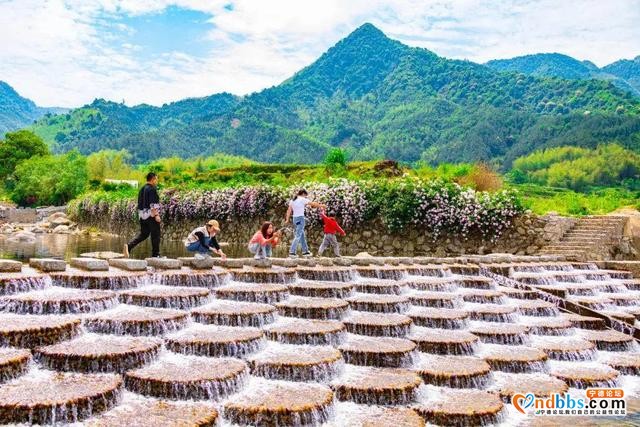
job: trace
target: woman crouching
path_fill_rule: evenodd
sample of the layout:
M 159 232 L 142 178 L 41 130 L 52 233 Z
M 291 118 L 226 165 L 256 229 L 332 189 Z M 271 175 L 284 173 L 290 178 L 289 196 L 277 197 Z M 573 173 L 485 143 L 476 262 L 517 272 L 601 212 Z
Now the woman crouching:
M 219 246 L 215 236 L 220 230 L 218 221 L 214 220 L 210 220 L 204 225 L 193 230 L 188 236 L 184 243 L 186 248 L 190 252 L 195 252 L 195 258 L 204 258 L 210 256 L 210 251 L 218 255 L 225 261 L 226 256 Z
M 274 225 L 270 222 L 264 222 L 260 229 L 254 235 L 251 239 L 248 245 L 249 251 L 253 254 L 255 259 L 264 259 L 272 256 L 272 250 L 277 244 L 281 235 L 280 231 L 274 231 Z

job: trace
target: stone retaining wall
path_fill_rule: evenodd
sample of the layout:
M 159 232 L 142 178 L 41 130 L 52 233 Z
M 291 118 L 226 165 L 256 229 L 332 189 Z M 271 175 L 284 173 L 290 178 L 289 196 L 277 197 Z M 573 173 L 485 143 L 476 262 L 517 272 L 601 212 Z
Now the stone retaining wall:
M 434 241 L 428 230 L 408 229 L 398 233 L 392 233 L 378 219 L 360 225 L 356 228 L 346 229 L 347 237 L 338 237 L 343 255 L 354 255 L 360 252 L 366 252 L 378 256 L 447 256 L 469 254 L 506 253 L 525 255 L 535 254 L 544 246 L 560 238 L 573 223 L 573 219 L 553 215 L 541 217 L 530 214 L 516 219 L 510 230 L 495 242 L 484 240 L 479 237 L 462 238 L 454 236 L 446 236 Z M 219 241 L 235 244 L 246 244 L 261 224 L 262 219 L 221 221 L 222 230 L 219 236 Z M 92 221 L 80 225 L 91 226 L 116 234 L 131 235 L 137 233 L 137 222 L 123 224 L 111 224 L 104 218 L 96 218 Z M 205 222 L 190 221 L 181 223 L 168 223 L 163 225 L 163 239 L 183 240 L 189 231 Z M 307 227 L 307 236 L 311 249 L 315 252 L 322 240 L 322 227 L 317 225 Z M 269 216 L 277 226 L 281 225 L 284 214 L 274 214 Z M 292 232 L 285 233 L 284 245 L 291 243 Z

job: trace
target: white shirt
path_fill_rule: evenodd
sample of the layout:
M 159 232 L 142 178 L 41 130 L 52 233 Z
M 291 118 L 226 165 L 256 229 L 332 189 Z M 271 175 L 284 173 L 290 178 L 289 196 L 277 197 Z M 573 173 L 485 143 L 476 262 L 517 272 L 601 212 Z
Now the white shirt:
M 197 236 L 195 235 L 197 232 L 201 232 L 206 237 L 210 237 L 210 235 L 206 226 L 202 226 L 193 230 L 188 236 L 184 242 L 185 247 L 190 245 L 190 244 L 195 242 L 199 240 Z
M 310 200 L 304 197 L 298 196 L 296 199 L 289 202 L 289 205 L 292 209 L 293 213 L 292 217 L 297 217 L 304 216 L 305 208 L 306 205 L 310 203 Z

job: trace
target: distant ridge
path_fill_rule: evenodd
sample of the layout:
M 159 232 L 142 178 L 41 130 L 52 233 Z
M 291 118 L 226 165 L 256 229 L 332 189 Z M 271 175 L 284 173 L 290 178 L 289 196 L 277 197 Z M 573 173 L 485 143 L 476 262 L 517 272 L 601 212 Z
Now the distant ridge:
M 32 101 L 21 96 L 7 83 L 0 81 L 0 139 L 6 132 L 16 130 L 31 125 L 33 121 L 38 119 L 48 113 L 60 113 L 68 111 L 63 108 L 45 108 L 39 107 Z
M 241 155 L 261 161 L 300 163 L 320 162 L 332 146 L 348 150 L 351 159 L 391 158 L 406 162 L 485 161 L 507 167 L 513 159 L 537 149 L 560 145 L 592 146 L 614 140 L 627 147 L 640 150 L 640 98 L 606 80 L 594 79 L 588 74 L 595 65 L 552 54 L 552 63 L 587 75 L 588 79 L 549 77 L 540 72 L 545 61 L 541 60 L 526 73 L 519 71 L 497 71 L 495 67 L 441 57 L 425 49 L 410 47 L 389 38 L 372 24 L 365 24 L 337 43 L 314 62 L 278 85 L 244 97 L 222 94 L 185 100 L 158 107 L 143 105 L 132 107 L 99 99 L 64 115 L 42 118 L 31 128 L 51 144 L 55 151 L 62 152 L 76 148 L 85 154 L 107 148 L 129 150 L 137 163 L 168 156 L 194 157 L 219 152 Z

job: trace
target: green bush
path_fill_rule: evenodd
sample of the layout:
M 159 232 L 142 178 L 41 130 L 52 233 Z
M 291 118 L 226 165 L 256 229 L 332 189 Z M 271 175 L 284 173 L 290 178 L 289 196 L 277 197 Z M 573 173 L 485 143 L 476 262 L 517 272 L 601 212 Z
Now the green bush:
M 85 191 L 88 181 L 87 163 L 86 158 L 74 150 L 64 155 L 54 156 L 35 157 L 20 163 L 16 168 L 13 174 L 11 196 L 12 200 L 21 205 L 63 205 Z
M 4 179 L 13 173 L 17 165 L 23 161 L 35 157 L 45 156 L 49 154 L 49 149 L 43 140 L 32 132 L 25 130 L 21 130 L 11 133 L 7 133 L 4 140 L 0 142 L 0 179 Z

